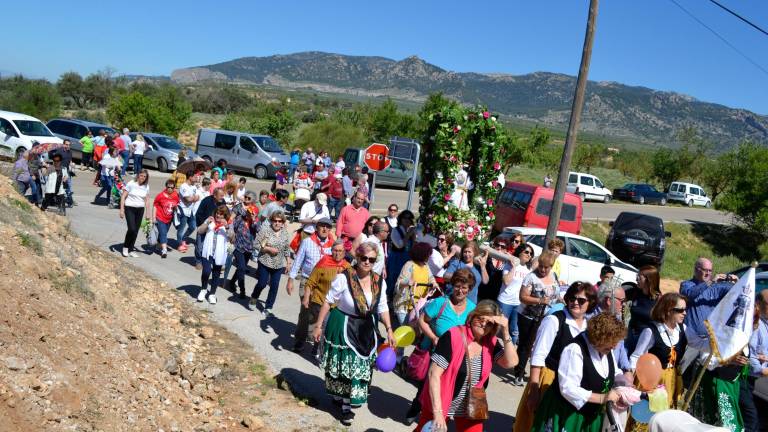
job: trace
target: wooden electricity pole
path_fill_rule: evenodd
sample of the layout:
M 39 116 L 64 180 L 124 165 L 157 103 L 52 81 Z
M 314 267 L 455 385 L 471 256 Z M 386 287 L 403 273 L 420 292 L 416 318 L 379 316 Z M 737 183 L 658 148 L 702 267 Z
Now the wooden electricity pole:
M 546 235 L 547 242 L 555 238 L 560 219 L 563 201 L 566 190 L 568 176 L 576 141 L 577 133 L 584 101 L 592 50 L 599 0 L 590 0 L 588 20 L 581 61 L 567 134 L 562 156 L 547 228 Z

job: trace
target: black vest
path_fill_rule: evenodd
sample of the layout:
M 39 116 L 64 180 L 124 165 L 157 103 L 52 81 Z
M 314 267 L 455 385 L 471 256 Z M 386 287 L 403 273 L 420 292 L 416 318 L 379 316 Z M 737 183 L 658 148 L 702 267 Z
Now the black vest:
M 573 342 L 575 338 L 572 335 L 566 320 L 565 312 L 561 310 L 553 313 L 552 315 L 558 319 L 558 330 L 548 354 L 545 360 L 545 366 L 552 371 L 557 372 L 562 351 L 566 346 Z
M 679 339 L 673 348 L 668 346 L 664 343 L 664 338 L 658 328 L 655 323 L 649 327 L 652 332 L 654 344 L 649 350 L 648 352 L 656 356 L 661 362 L 664 369 L 667 369 L 673 367 L 677 367 L 682 359 L 686 349 L 687 343 L 687 339 L 681 323 L 679 326 Z M 669 365 L 669 359 L 672 349 L 676 350 L 676 359 L 675 364 Z
M 614 361 L 612 350 L 607 355 L 609 366 L 609 372 L 607 377 L 600 376 L 592 362 L 587 343 L 586 336 L 582 333 L 574 339 L 573 343 L 576 343 L 581 349 L 583 361 L 583 372 L 580 387 L 598 394 L 606 394 L 613 388 L 615 372 Z M 588 402 L 576 411 L 586 417 L 592 417 L 602 413 L 604 405 Z M 568 401 L 562 396 L 559 390 L 559 384 L 556 378 L 552 385 L 556 390 L 556 395 L 564 402 L 572 407 Z

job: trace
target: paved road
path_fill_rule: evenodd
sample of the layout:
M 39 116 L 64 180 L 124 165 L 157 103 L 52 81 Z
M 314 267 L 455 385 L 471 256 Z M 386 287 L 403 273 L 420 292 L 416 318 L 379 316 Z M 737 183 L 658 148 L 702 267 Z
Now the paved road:
M 266 360 L 274 370 L 281 373 L 303 395 L 319 402 L 318 408 L 330 416 L 336 412 L 325 396 L 322 372 L 307 355 L 301 356 L 290 351 L 293 341 L 292 334 L 299 308 L 299 300 L 297 296 L 289 297 L 284 290 L 284 278 L 274 311 L 276 318 L 262 321 L 261 315 L 223 289 L 218 290 L 219 304 L 198 303 L 200 308 L 211 312 L 213 319 L 238 335 Z M 391 373 L 375 372 L 368 406 L 359 409 L 352 431 L 410 431 L 414 427 L 407 427 L 401 422 L 417 389 Z M 68 212 L 74 231 L 83 238 L 100 248 L 111 249 L 118 255 L 125 231 L 125 223 L 119 219 L 117 211 L 90 204 L 97 190 L 91 183 L 93 173 L 84 173 L 74 179 L 75 199 L 79 204 Z M 129 258 L 131 262 L 169 283 L 172 288 L 188 293 L 188 300 L 194 303 L 199 287 L 199 272 L 193 267 L 193 253 L 191 248 L 185 255 L 173 251 L 165 261 L 157 255 L 142 255 L 137 258 Z M 491 413 L 486 430 L 509 430 L 522 390 L 507 383 L 504 375 L 494 374 L 489 385 L 489 401 Z M 151 195 L 158 193 L 164 178 L 153 171 L 151 175 Z M 249 276 L 247 280 L 248 293 L 254 287 L 256 281 Z

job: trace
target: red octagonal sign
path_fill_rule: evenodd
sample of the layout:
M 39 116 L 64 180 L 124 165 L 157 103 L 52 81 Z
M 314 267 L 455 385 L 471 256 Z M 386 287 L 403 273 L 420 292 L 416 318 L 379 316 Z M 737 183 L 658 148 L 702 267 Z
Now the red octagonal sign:
M 391 164 L 391 160 L 388 158 L 389 148 L 385 144 L 373 143 L 365 150 L 365 157 L 364 161 L 367 167 L 372 171 L 380 171 L 386 169 Z

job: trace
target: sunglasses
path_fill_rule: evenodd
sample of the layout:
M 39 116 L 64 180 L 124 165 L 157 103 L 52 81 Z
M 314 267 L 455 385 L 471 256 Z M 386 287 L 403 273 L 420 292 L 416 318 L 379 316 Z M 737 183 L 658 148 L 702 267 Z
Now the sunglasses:
M 495 244 L 493 247 L 496 249 L 504 249 L 508 246 L 505 244 Z
M 676 313 L 684 313 L 686 312 L 686 308 L 672 308 L 672 311 Z
M 283 223 L 286 221 L 282 219 L 272 219 L 271 222 L 274 223 Z
M 588 299 L 583 297 L 572 297 L 565 300 L 569 303 L 573 303 L 574 302 L 578 304 L 580 306 L 582 306 L 588 302 Z
M 437 241 L 444 242 L 447 240 L 445 237 L 441 237 L 437 239 L 439 240 Z
M 391 208 L 387 210 L 390 212 L 397 212 L 398 210 L 399 209 Z
M 363 256 L 361 257 L 359 257 L 358 260 L 361 263 L 368 263 L 372 264 L 376 262 L 377 258 L 378 257 Z
M 520 253 L 522 254 L 533 255 L 533 251 L 529 250 L 525 250 Z
M 522 243 L 521 242 L 521 240 L 517 239 L 513 239 L 512 242 L 518 244 Z
M 247 196 L 245 196 L 244 199 L 244 201 L 248 202 L 252 201 L 252 198 L 251 198 Z
M 623 304 L 627 302 L 627 299 L 625 298 L 614 298 L 615 301 L 619 301 L 622 305 Z

